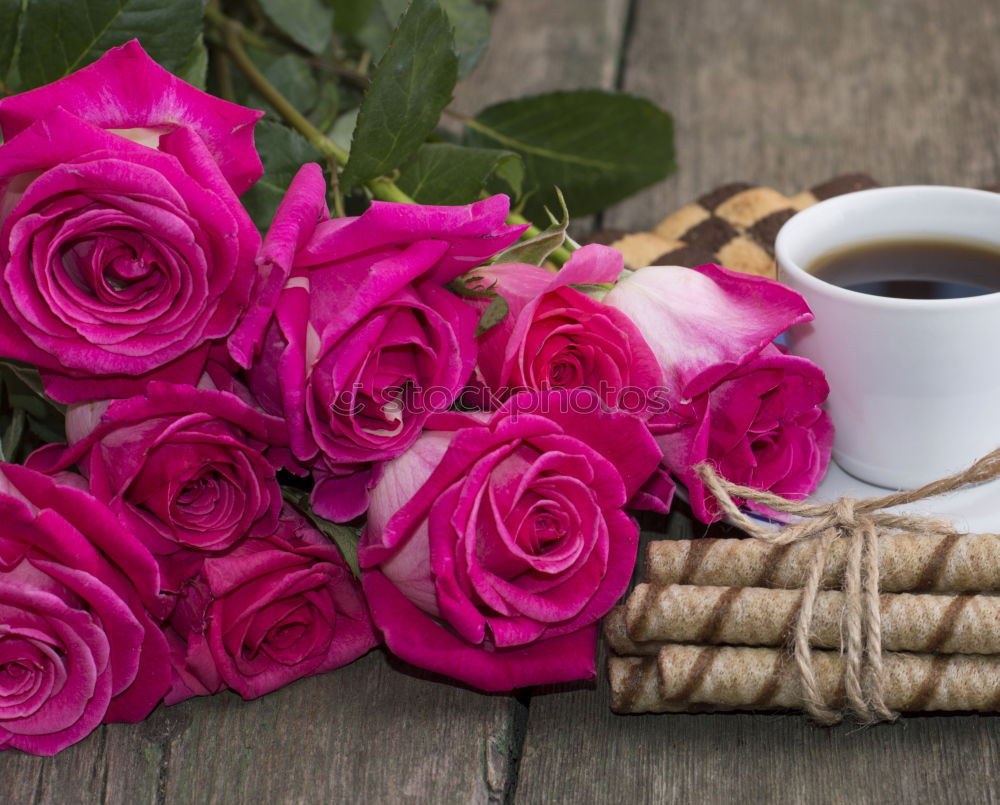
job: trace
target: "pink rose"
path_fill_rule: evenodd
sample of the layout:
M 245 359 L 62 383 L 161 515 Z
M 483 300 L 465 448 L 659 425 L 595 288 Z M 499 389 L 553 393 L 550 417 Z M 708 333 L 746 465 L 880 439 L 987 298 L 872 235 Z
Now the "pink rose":
M 225 550 L 246 537 L 264 536 L 273 532 L 283 503 L 275 475 L 276 463 L 266 455 L 269 447 L 288 443 L 284 422 L 258 411 L 232 393 L 152 381 L 143 396 L 71 407 L 67 419 L 68 446 L 44 447 L 29 459 L 30 466 L 51 470 L 77 464 L 88 479 L 91 493 L 108 505 L 155 555 L 170 555 L 183 550 L 201 555 Z M 165 582 L 171 588 L 190 571 L 178 567 Z
M 275 533 L 265 538 L 248 540 L 226 554 L 205 559 L 201 572 L 184 586 L 181 600 L 169 623 L 175 681 L 166 701 L 171 704 L 196 695 L 215 693 L 227 686 L 247 699 L 256 698 L 306 676 L 327 672 L 357 659 L 377 644 L 360 587 L 334 546 L 293 509 L 285 507 Z
M 97 61 L 51 84 L 0 100 L 0 129 L 6 142 L 57 107 L 96 126 L 162 149 L 158 137 L 180 127 L 189 128 L 197 134 L 229 184 L 237 194 L 242 194 L 260 178 L 264 169 L 254 146 L 253 129 L 263 113 L 221 99 L 191 86 L 161 67 L 147 55 L 137 39 L 108 51 Z
M 693 269 L 677 267 L 646 267 L 620 281 L 604 300 L 630 316 L 656 353 L 670 390 L 670 411 L 654 416 L 649 425 L 664 453 L 664 466 L 687 487 L 694 514 L 707 523 L 722 515 L 692 468 L 707 459 L 728 480 L 795 498 L 805 497 L 816 488 L 829 462 L 833 433 L 828 415 L 819 407 L 829 392 L 822 371 L 805 359 L 786 355 L 770 342 L 792 324 L 813 318 L 805 302 L 796 292 L 771 280 L 708 265 Z
M 366 466 L 396 456 L 416 440 L 431 409 L 443 410 L 450 406 L 470 376 L 476 356 L 474 333 L 479 313 L 442 286 L 516 240 L 522 228 L 504 226 L 509 204 L 503 195 L 462 207 L 432 207 L 376 202 L 359 218 L 327 220 L 324 180 L 318 165 L 306 165 L 299 171 L 279 209 L 261 252 L 262 271 L 282 288 L 275 312 L 261 339 L 244 327 L 239 336 L 245 364 L 256 347 L 260 353 L 250 372 L 250 386 L 267 410 L 284 417 L 288 423 L 291 449 L 297 459 L 308 467 L 320 456 L 330 482 L 322 484 L 313 505 L 333 519 L 346 519 L 362 512 L 368 501 L 348 474 L 334 474 L 332 467 Z
M 624 267 L 619 251 L 601 245 L 588 245 L 575 252 L 557 274 L 535 266 L 506 263 L 484 266 L 471 273 L 482 287 L 490 288 L 506 300 L 509 314 L 497 325 L 479 336 L 478 375 L 497 403 L 518 391 L 560 388 L 589 388 L 608 406 L 621 407 L 632 413 L 648 415 L 655 392 L 662 382 L 662 373 L 655 357 L 637 329 L 623 313 L 575 289 L 570 285 L 614 283 Z
M 579 390 L 516 395 L 493 414 L 438 413 L 415 445 L 388 465 L 373 492 L 368 521 L 359 552 L 365 592 L 376 624 L 391 651 L 410 663 L 442 673 L 488 691 L 594 677 L 596 623 L 624 592 L 635 563 L 638 527 L 621 508 L 657 467 L 661 454 L 640 418 L 621 412 L 603 410 L 595 395 Z
M 192 384 L 200 375 L 210 340 L 227 338 L 258 293 L 254 258 L 261 239 L 233 190 L 245 190 L 261 173 L 252 142 L 252 127 L 259 114 L 201 93 L 160 69 L 135 42 L 111 51 L 92 66 L 46 87 L 0 101 L 0 125 L 5 139 L 0 156 L 0 354 L 39 365 L 49 394 L 64 402 L 138 394 L 149 377 Z
M 103 721 L 138 721 L 147 716 L 167 691 L 170 679 L 166 642 L 154 619 L 166 616 L 170 603 L 159 596 L 158 567 L 149 552 L 120 524 L 108 509 L 80 488 L 82 479 L 65 476 L 58 481 L 18 465 L 0 465 L 0 512 L 5 526 L 0 531 L 0 749 L 13 748 L 48 756 L 82 739 Z

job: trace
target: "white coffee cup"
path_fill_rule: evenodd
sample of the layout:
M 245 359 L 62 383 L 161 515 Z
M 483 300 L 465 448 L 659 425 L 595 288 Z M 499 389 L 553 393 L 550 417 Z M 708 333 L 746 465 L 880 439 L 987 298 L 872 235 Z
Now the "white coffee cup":
M 811 359 L 825 371 L 831 388 L 827 406 L 836 428 L 833 458 L 843 469 L 864 481 L 890 488 L 914 488 L 956 471 L 1000 445 L 1000 292 L 958 299 L 918 300 L 875 296 L 838 287 L 808 273 L 807 268 L 826 253 L 856 244 L 899 239 L 938 239 L 972 243 L 1000 250 L 1000 194 L 970 189 L 936 186 L 906 186 L 865 190 L 826 200 L 797 214 L 781 228 L 775 244 L 780 280 L 804 295 L 816 318 L 813 322 L 793 327 L 789 334 L 792 353 Z

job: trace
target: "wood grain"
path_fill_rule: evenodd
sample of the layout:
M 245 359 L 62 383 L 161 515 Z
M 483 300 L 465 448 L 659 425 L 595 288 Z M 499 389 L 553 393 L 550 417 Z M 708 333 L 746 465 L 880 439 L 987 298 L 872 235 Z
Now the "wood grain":
M 625 63 L 624 88 L 651 98 L 675 114 L 679 170 L 675 177 L 617 206 L 605 219 L 610 226 L 647 229 L 662 216 L 721 183 L 742 179 L 792 193 L 839 173 L 865 170 L 884 184 L 931 183 L 978 185 L 1000 181 L 1000 108 L 995 101 L 1000 94 L 1000 7 L 992 0 L 708 0 L 683 2 L 639 0 Z
M 129 805 L 142 803 L 313 802 L 349 801 L 362 795 L 371 801 L 484 803 L 504 801 L 526 716 L 526 706 L 509 696 L 487 696 L 454 686 L 387 661 L 378 650 L 350 666 L 330 674 L 305 680 L 249 703 L 229 693 L 159 709 L 141 725 L 109 725 L 54 758 L 34 758 L 15 751 L 0 753 L 0 789 L 3 803 L 41 803 L 96 802 Z
M 190 724 L 169 743 L 169 762 L 162 790 L 167 802 L 249 802 L 344 801 L 361 795 L 373 802 L 400 800 L 416 802 L 481 803 L 502 799 L 509 770 L 508 742 L 523 707 L 509 697 L 485 695 L 403 673 L 389 666 L 382 655 L 377 652 L 341 671 L 295 684 L 249 704 L 231 695 L 190 704 Z
M 1000 797 L 1000 785 L 993 774 L 1000 760 L 1000 730 L 994 718 L 976 716 L 905 718 L 898 724 L 866 729 L 849 726 L 822 728 L 810 725 L 802 716 L 719 715 L 617 716 L 610 713 L 606 686 L 602 679 L 598 689 L 533 697 L 517 795 L 517 802 L 734 803 L 942 803 L 996 802 Z
M 502 0 L 493 19 L 491 38 L 486 54 L 472 75 L 457 88 L 452 107 L 471 116 L 490 104 L 526 95 L 555 90 L 588 87 L 612 88 L 615 84 L 627 18 L 628 0 L 547 0 L 541 4 L 534 0 Z

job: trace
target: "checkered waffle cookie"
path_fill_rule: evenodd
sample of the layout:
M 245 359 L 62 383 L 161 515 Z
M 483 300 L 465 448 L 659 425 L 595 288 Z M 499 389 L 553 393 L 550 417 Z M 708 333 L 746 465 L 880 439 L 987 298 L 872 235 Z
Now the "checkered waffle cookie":
M 796 212 L 822 200 L 846 193 L 880 186 L 870 176 L 858 173 L 838 176 L 789 198 L 772 188 L 741 183 L 726 184 L 715 189 L 667 216 L 652 231 L 627 234 L 619 231 L 605 230 L 595 233 L 589 240 L 610 245 L 622 251 L 626 268 L 635 269 L 654 264 L 692 266 L 715 262 L 731 269 L 762 276 L 775 277 L 774 243 L 778 230 Z

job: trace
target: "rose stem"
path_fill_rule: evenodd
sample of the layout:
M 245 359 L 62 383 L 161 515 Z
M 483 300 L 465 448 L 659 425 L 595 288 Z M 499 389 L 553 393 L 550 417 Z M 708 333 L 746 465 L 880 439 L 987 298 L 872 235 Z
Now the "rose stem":
M 246 37 L 249 33 L 239 22 L 226 17 L 213 5 L 207 5 L 206 16 L 220 27 L 226 51 L 258 91 L 278 112 L 289 123 L 311 143 L 327 161 L 331 175 L 330 183 L 334 198 L 334 210 L 337 217 L 344 217 L 343 200 L 338 180 L 337 166 L 346 160 L 347 152 L 324 135 L 289 102 L 259 71 L 242 46 L 241 37 Z

